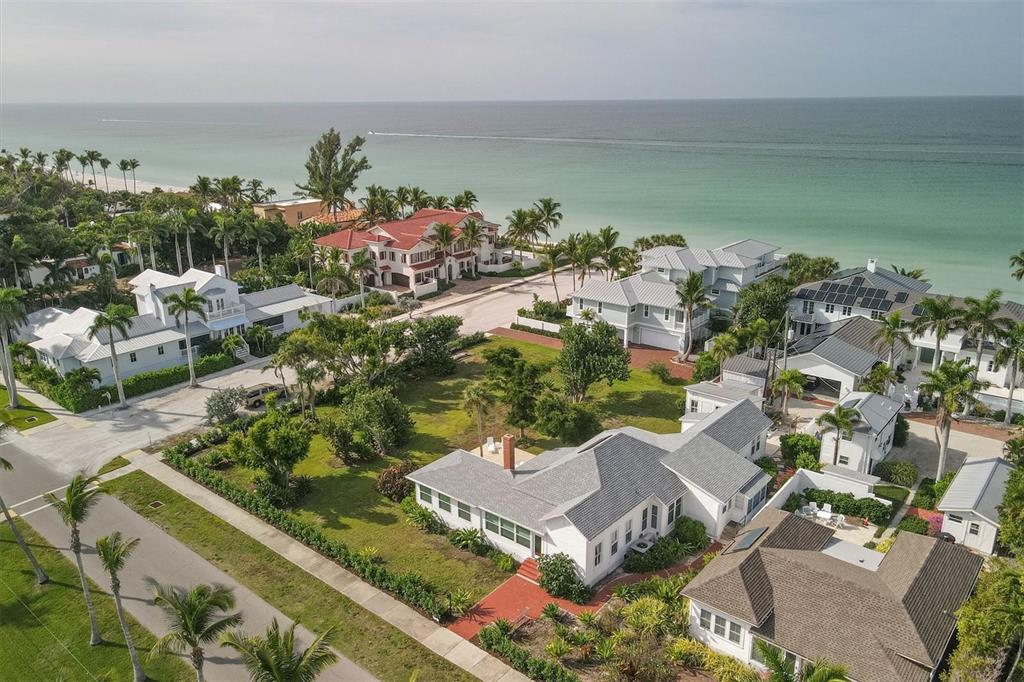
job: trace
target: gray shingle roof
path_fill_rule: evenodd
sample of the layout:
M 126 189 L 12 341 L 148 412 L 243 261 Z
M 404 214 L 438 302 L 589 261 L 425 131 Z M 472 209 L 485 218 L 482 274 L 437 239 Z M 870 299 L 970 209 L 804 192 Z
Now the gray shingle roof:
M 866 375 L 873 366 L 884 359 L 873 339 L 880 325 L 877 321 L 861 316 L 857 316 L 846 319 L 823 324 L 810 334 L 801 337 L 792 343 L 789 350 L 793 356 L 811 353 L 858 376 Z
M 843 399 L 842 406 L 855 408 L 860 414 L 861 420 L 857 425 L 857 430 L 868 430 L 873 434 L 878 434 L 895 418 L 903 406 L 900 402 L 891 399 L 874 393 L 859 391 L 848 393 Z
M 678 308 L 679 301 L 675 285 L 664 276 L 656 272 L 645 272 L 611 282 L 599 279 L 591 278 L 577 291 L 573 294 L 573 298 L 597 301 L 613 305 L 628 306 L 643 304 L 664 308 Z
M 749 549 L 727 548 L 687 585 L 682 594 L 755 626 L 752 631 L 807 659 L 823 658 L 847 667 L 850 677 L 865 682 L 902 682 L 928 679 L 928 671 L 938 665 L 955 625 L 954 612 L 971 593 L 983 561 L 961 547 L 910 533 L 900 534 L 875 571 L 821 552 L 832 531 L 774 508 L 766 508 L 746 527 L 768 529 Z
M 736 401 L 754 399 L 760 391 L 759 387 L 746 384 L 703 382 L 686 386 L 687 395 L 699 395 L 723 400 Z
M 699 432 L 705 434 L 731 450 L 738 452 L 762 432 L 771 426 L 771 420 L 749 400 L 743 400 L 733 405 L 727 406 L 714 411 L 704 420 L 684 433 Z
M 722 371 L 745 375 L 754 377 L 763 378 L 767 377 L 769 362 L 766 360 L 755 358 L 745 354 L 741 354 L 726 359 L 722 365 Z
M 999 525 L 998 506 L 1002 501 L 1009 476 L 1014 467 L 1001 457 L 991 459 L 967 461 L 957 473 L 943 497 L 936 507 L 939 511 L 972 511 L 994 524 Z

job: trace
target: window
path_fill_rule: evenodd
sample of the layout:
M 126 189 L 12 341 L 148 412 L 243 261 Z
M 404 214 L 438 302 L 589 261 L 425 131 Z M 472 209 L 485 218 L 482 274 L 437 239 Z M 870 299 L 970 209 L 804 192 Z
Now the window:
M 844 316 L 848 316 L 852 315 L 852 307 L 850 306 L 842 306 L 842 309 L 841 314 Z
M 450 512 L 451 510 L 451 498 L 447 495 L 438 492 L 438 505 L 442 510 Z
M 459 518 L 466 520 L 470 520 L 471 516 L 470 511 L 468 504 L 461 502 L 457 502 L 457 511 Z
M 759 663 L 764 664 L 764 660 L 760 653 L 760 649 L 757 645 L 757 642 L 762 642 L 772 649 L 781 652 L 786 662 L 793 662 L 795 668 L 796 660 L 796 656 L 795 655 L 759 638 L 755 637 L 755 641 L 752 650 L 752 659 Z
M 799 331 L 800 335 L 806 335 L 811 332 L 812 328 L 810 324 L 801 322 L 799 325 Z
M 631 313 L 635 313 L 636 311 L 636 305 L 633 305 L 629 307 L 629 312 Z
M 500 532 L 501 536 L 511 540 L 515 540 L 515 524 L 508 520 L 500 517 Z
M 949 521 L 959 524 L 963 522 L 963 518 L 960 516 L 952 514 L 948 514 L 947 517 Z
M 690 403 L 690 412 L 694 412 L 698 411 L 699 407 L 699 404 L 697 400 L 691 398 Z
M 675 517 L 678 519 L 681 515 L 682 496 L 676 500 L 674 504 L 675 510 Z
M 711 626 L 712 614 L 708 610 L 704 609 L 700 609 L 699 619 L 701 628 L 706 630 L 710 630 Z
M 848 465 L 849 463 L 849 457 L 846 455 L 840 455 L 838 459 L 838 463 L 841 465 Z
M 598 543 L 594 548 L 594 567 L 600 565 L 602 559 L 603 543 Z
M 970 535 L 974 535 L 976 536 L 980 534 L 980 527 L 978 523 L 973 522 L 969 524 L 969 529 L 968 531 Z
M 304 216 L 302 211 L 298 211 L 297 214 L 297 218 L 300 222 L 303 220 Z
M 157 347 L 157 351 L 158 355 L 165 355 L 165 350 L 163 345 Z
M 643 308 L 643 317 L 649 317 L 650 311 L 650 306 L 648 305 L 644 305 Z
M 179 350 L 185 350 L 186 348 L 186 343 L 184 340 L 180 340 L 178 343 Z
M 665 269 L 660 267 L 658 269 L 657 267 L 657 272 L 662 273 L 666 272 L 665 271 Z
M 485 526 L 486 530 L 496 533 L 500 532 L 499 531 L 499 519 L 496 515 L 489 512 L 485 512 Z
M 992 372 L 994 367 L 994 361 L 990 360 L 987 363 L 987 370 L 988 372 Z
M 658 526 L 658 515 L 659 509 L 657 505 L 651 505 L 651 527 L 656 529 Z
M 674 520 L 675 516 L 675 510 L 674 505 L 669 505 L 667 513 L 667 522 L 670 526 Z
M 389 260 L 393 262 L 395 261 L 395 255 L 394 251 L 389 251 Z
M 711 290 L 710 288 L 710 294 L 713 296 L 717 296 L 721 294 L 720 289 L 712 288 Z
M 663 320 L 668 322 L 670 314 L 670 309 L 666 307 L 663 312 Z
M 714 622 L 714 634 L 721 636 L 725 636 L 726 631 L 727 619 L 717 615 L 715 615 Z
M 883 318 L 883 314 L 882 311 L 874 310 L 872 310 L 870 314 L 871 319 L 875 320 L 879 320 Z
M 133 363 L 137 361 L 137 356 L 135 352 L 130 352 L 129 356 L 129 360 Z
M 402 255 L 401 253 L 401 262 L 403 263 L 407 263 L 407 254 L 403 253 Z
M 810 314 L 814 312 L 814 302 L 812 301 L 804 300 L 802 303 L 802 310 L 804 314 Z
M 603 302 L 598 301 L 597 306 L 597 311 L 599 314 L 603 313 Z
M 529 548 L 531 544 L 531 532 L 526 528 L 516 525 L 516 542 L 522 546 Z
M 828 313 L 834 313 L 835 311 L 835 305 L 833 304 L 825 304 L 825 312 Z
M 429 251 L 420 251 L 409 255 L 409 264 L 415 264 L 427 261 L 433 259 L 433 252 Z
M 642 511 L 641 530 L 642 531 L 646 530 L 648 523 L 648 509 L 644 508 Z
M 624 540 L 627 545 L 631 542 L 632 538 L 632 520 L 630 519 L 626 521 L 625 529 Z
M 739 624 L 735 622 L 729 621 L 728 633 L 728 637 L 731 642 L 738 644 L 741 642 L 741 628 Z
M 612 531 L 611 537 L 610 550 L 610 555 L 614 556 L 618 550 L 618 530 L 616 529 Z
M 428 503 L 428 504 L 432 504 L 432 496 L 433 492 L 431 489 L 421 485 L 420 488 L 420 499 Z

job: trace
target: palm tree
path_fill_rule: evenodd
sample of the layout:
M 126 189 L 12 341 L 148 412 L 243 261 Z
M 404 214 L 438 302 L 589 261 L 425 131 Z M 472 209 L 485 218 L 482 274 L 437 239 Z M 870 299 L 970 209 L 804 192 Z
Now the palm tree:
M 426 191 L 419 187 L 413 187 L 408 190 L 408 204 L 414 213 L 428 206 L 431 198 Z
M 349 267 L 349 273 L 356 278 L 359 284 L 360 298 L 360 306 L 365 306 L 365 279 L 367 275 L 376 274 L 376 264 L 373 258 L 371 257 L 367 248 L 354 252 L 350 258 Z
M 107 170 L 111 164 L 110 160 L 102 156 L 98 161 L 101 167 L 104 176 L 105 182 L 105 190 L 109 195 L 109 181 L 108 179 Z
M 102 641 L 99 631 L 81 556 L 80 525 L 84 523 L 103 490 L 95 486 L 99 478 L 95 477 L 86 478 L 83 474 L 77 474 L 72 480 L 64 492 L 63 498 L 59 498 L 53 493 L 46 493 L 45 498 L 53 507 L 63 522 L 70 530 L 70 548 L 75 557 L 90 623 L 91 631 L 90 645 L 96 646 Z
M 227 633 L 221 638 L 222 645 L 239 652 L 253 682 L 312 682 L 323 672 L 338 660 L 338 656 L 331 648 L 328 642 L 335 628 L 330 626 L 306 648 L 301 650 L 296 648 L 295 633 L 297 623 L 293 623 L 282 632 L 275 617 L 263 636 L 250 636 L 238 631 Z
M 271 228 L 270 221 L 257 218 L 258 219 L 248 221 L 244 226 L 244 236 L 245 241 L 255 244 L 258 262 L 258 266 L 261 273 L 265 273 L 263 258 L 263 245 L 273 242 L 276 236 L 273 229 Z
M 557 287 L 557 273 L 560 266 L 559 260 L 563 257 L 565 248 L 563 242 L 557 242 L 548 246 L 545 257 L 542 261 L 542 266 L 547 269 L 548 273 L 551 278 L 554 290 L 556 303 L 561 301 Z
M 133 178 L 133 187 L 132 192 L 137 194 L 136 177 L 136 170 L 141 166 L 140 162 L 136 159 L 133 158 L 128 160 L 128 168 L 131 170 Z
M 207 299 L 203 296 L 196 292 L 194 288 L 189 287 L 180 293 L 175 293 L 166 297 L 165 302 L 168 312 L 175 316 L 176 321 L 180 322 L 184 315 L 184 329 L 188 367 L 190 379 L 189 386 L 196 388 L 197 384 L 194 367 L 189 326 L 189 313 L 195 314 L 202 320 L 206 320 L 206 311 Z
M 115 603 L 115 607 L 129 653 L 133 668 L 133 682 L 144 682 L 147 678 L 142 668 L 121 601 L 119 574 L 139 542 L 139 538 L 123 538 L 120 532 L 115 532 L 111 535 L 98 538 L 95 544 L 95 548 L 100 561 L 110 578 L 111 592 Z
M 804 384 L 806 380 L 805 376 L 797 369 L 784 369 L 779 371 L 778 375 L 772 380 L 772 389 L 776 391 L 782 391 L 783 397 L 783 401 L 782 405 L 784 418 L 788 418 L 788 402 L 791 396 L 802 398 Z
M 683 354 L 684 360 L 689 360 L 693 345 L 693 318 L 696 310 L 709 310 L 715 306 L 708 294 L 710 288 L 705 286 L 702 273 L 692 271 L 685 280 L 677 282 L 676 289 L 680 307 L 682 307 L 685 313 L 687 329 L 687 344 Z
M 1010 265 L 1013 269 L 1011 274 L 1014 279 L 1021 281 L 1024 277 L 1024 249 L 1023 249 L 1010 256 Z
M 103 157 L 99 151 L 93 150 L 86 150 L 84 155 L 90 167 L 93 178 L 93 186 L 96 187 L 97 181 L 95 170 L 95 164 L 100 161 Z
M 18 328 L 27 323 L 27 316 L 23 301 L 24 291 L 17 288 L 0 288 L 0 349 L 2 349 L 4 375 L 8 396 L 8 407 L 15 410 L 18 406 L 18 392 L 9 340 L 14 334 Z
M 534 235 L 538 234 L 537 214 L 531 210 L 523 209 L 514 209 L 511 214 L 506 217 L 507 222 L 506 229 L 506 237 L 515 244 L 520 245 L 520 257 L 522 257 L 522 247 L 521 242 L 528 240 Z
M 536 216 L 538 222 L 543 226 L 546 241 L 559 226 L 564 216 L 560 210 L 561 204 L 553 200 L 553 198 L 547 197 L 538 200 L 534 202 L 532 209 Z
M 48 582 L 49 578 L 39 563 L 21 534 L 1 495 L 0 498 L 0 508 L 8 524 L 17 543 L 30 562 L 35 572 L 37 583 L 42 584 Z M 0 470 L 9 471 L 13 469 L 13 465 L 7 460 L 0 456 Z M 0 436 L 5 431 L 11 427 L 7 424 L 0 421 Z
M 999 289 L 992 289 L 983 298 L 969 297 L 964 298 L 965 308 L 962 317 L 962 326 L 968 337 L 973 339 L 976 347 L 974 364 L 976 375 L 981 373 L 981 363 L 985 342 L 999 337 L 1013 322 L 1007 317 L 999 315 L 1002 307 L 1001 297 L 1002 293 Z M 971 404 L 967 404 L 965 413 L 970 414 Z
M 475 382 L 466 387 L 462 395 L 462 406 L 466 413 L 475 418 L 479 440 L 480 456 L 483 457 L 483 421 L 495 403 L 495 397 L 484 382 Z
M 957 362 L 945 361 L 937 370 L 924 372 L 925 381 L 920 386 L 920 391 L 925 394 L 936 395 L 936 410 L 935 429 L 936 441 L 939 448 L 939 458 L 935 480 L 940 479 L 944 472 L 953 414 L 967 405 L 975 402 L 974 393 L 988 386 L 988 382 L 978 380 L 967 360 Z
M 815 422 L 821 429 L 823 433 L 834 432 L 835 438 L 832 465 L 838 464 L 838 457 L 840 442 L 843 436 L 847 438 L 852 438 L 853 429 L 855 425 L 861 421 L 861 415 L 857 409 L 840 405 L 836 405 L 833 409 L 818 416 Z
M 745 335 L 745 341 L 748 347 L 758 349 L 759 356 L 763 358 L 766 353 L 766 348 L 769 340 L 772 335 L 771 324 L 763 318 L 758 318 L 750 322 L 744 331 Z
M 197 682 L 203 682 L 204 645 L 214 644 L 224 633 L 241 624 L 241 614 L 221 615 L 234 607 L 235 600 L 230 588 L 222 586 L 198 585 L 187 591 L 157 585 L 154 604 L 163 609 L 170 622 L 170 631 L 158 640 L 152 649 L 151 656 L 160 653 L 188 653 L 196 673 Z
M 607 266 L 610 256 L 617 247 L 617 243 L 619 236 L 619 232 L 614 229 L 612 225 L 607 225 L 599 230 L 596 236 L 600 256 Z
M 485 236 L 485 232 L 480 222 L 473 218 L 467 218 L 461 229 L 460 240 L 468 248 L 472 250 L 474 254 L 473 263 L 473 275 L 476 276 L 478 268 L 478 251 L 483 245 Z
M 592 233 L 586 232 L 579 240 L 576 249 L 570 254 L 570 258 L 579 272 L 579 284 L 582 285 L 594 266 L 594 260 L 600 256 L 600 244 L 597 238 Z
M 721 366 L 725 361 L 734 356 L 739 352 L 740 344 L 738 337 L 734 334 L 730 332 L 724 332 L 712 338 L 712 344 L 708 354 Z
M 444 223 L 434 224 L 434 238 L 436 246 L 441 250 L 442 256 L 442 272 L 446 281 L 451 278 L 448 270 L 449 262 L 449 249 L 458 241 L 454 226 Z
M 125 189 L 125 192 L 128 192 L 127 177 L 127 171 L 131 170 L 131 166 L 128 160 L 123 159 L 118 162 L 118 169 L 122 171 Z
M 805 661 L 798 674 L 795 670 L 795 661 L 786 658 L 781 649 L 769 644 L 765 640 L 756 639 L 755 643 L 762 663 L 768 672 L 767 682 L 847 682 L 848 678 L 845 667 L 819 660 L 813 661 Z
M 323 269 L 323 274 L 317 284 L 317 288 L 322 291 L 329 291 L 331 295 L 331 313 L 335 313 L 335 302 L 340 291 L 350 289 L 354 283 L 351 273 L 340 263 L 340 253 L 336 250 L 331 250 L 329 258 Z
M 76 155 L 75 159 L 79 162 L 81 169 L 81 184 L 84 188 L 86 184 L 85 177 L 85 170 L 89 163 L 89 159 L 86 155 L 82 154 L 83 155 Z
M 120 376 L 119 367 L 115 345 L 115 332 L 127 341 L 129 328 L 133 325 L 134 309 L 124 304 L 110 303 L 105 310 L 94 317 L 93 323 L 87 331 L 88 338 L 96 339 L 106 333 L 114 378 L 118 393 L 119 405 L 122 409 L 127 406 L 122 382 Z
M 179 235 L 184 230 L 185 220 L 181 212 L 177 210 L 173 210 L 165 215 L 166 221 L 166 229 L 173 235 L 174 243 L 174 247 L 177 269 L 177 274 L 180 276 L 183 272 Z
M 898 373 L 888 365 L 884 363 L 879 363 L 869 371 L 868 375 L 861 384 L 861 389 L 883 395 L 887 394 L 890 386 L 895 384 L 898 380 Z
M 255 324 L 248 330 L 247 335 L 258 348 L 261 354 L 265 351 L 267 344 L 272 339 L 273 335 L 267 326 L 260 324 Z
M 230 278 L 229 251 L 231 243 L 235 242 L 240 232 L 240 225 L 235 215 L 228 212 L 219 212 L 214 217 L 215 225 L 209 232 L 209 236 L 218 244 L 223 248 L 226 276 Z
M 225 354 L 232 355 L 242 347 L 244 343 L 244 340 L 242 336 L 236 333 L 232 333 L 225 336 L 221 341 L 220 348 Z
M 1024 363 L 1024 323 L 1018 322 L 1009 326 L 1000 335 L 997 340 L 997 349 L 993 360 L 994 366 L 1007 366 L 1009 370 L 1008 394 L 1004 420 L 1004 424 L 1010 425 L 1012 417 L 1013 396 L 1016 386 L 1016 380 L 1018 372 Z
M 13 279 L 12 286 L 23 286 L 21 274 L 24 269 L 33 264 L 34 260 L 31 247 L 20 234 L 14 234 L 9 243 L 0 243 L 0 265 L 4 265 L 11 269 Z
M 199 210 L 205 213 L 207 209 L 214 191 L 213 181 L 207 176 L 197 176 L 195 183 L 189 187 L 189 192 L 197 196 L 199 200 Z
M 896 311 L 880 320 L 881 325 L 874 335 L 872 340 L 880 350 L 884 350 L 888 352 L 887 365 L 895 370 L 895 351 L 897 344 L 905 348 L 910 346 L 910 335 L 908 326 L 904 320 L 900 311 Z
M 941 343 L 951 332 L 960 328 L 962 311 L 954 306 L 952 296 L 933 298 L 925 298 L 920 302 L 921 314 L 912 326 L 913 332 L 919 336 L 929 332 L 935 335 L 935 353 L 932 363 L 932 371 L 936 371 L 941 361 Z
M 191 238 L 192 234 L 201 233 L 205 227 L 202 210 L 190 209 L 184 213 L 181 228 L 185 236 L 186 246 L 186 257 L 189 269 L 194 268 Z

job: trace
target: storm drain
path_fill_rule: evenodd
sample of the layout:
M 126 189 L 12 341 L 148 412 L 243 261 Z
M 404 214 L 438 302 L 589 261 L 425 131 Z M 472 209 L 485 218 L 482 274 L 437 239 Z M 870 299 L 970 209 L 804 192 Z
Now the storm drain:
M 148 504 L 148 507 L 152 509 L 158 509 L 164 506 L 164 502 L 157 500 L 155 500 Z

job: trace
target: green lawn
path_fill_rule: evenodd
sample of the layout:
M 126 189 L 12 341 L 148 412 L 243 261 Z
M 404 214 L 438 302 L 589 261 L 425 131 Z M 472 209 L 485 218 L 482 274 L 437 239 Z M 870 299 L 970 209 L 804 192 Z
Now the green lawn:
M 97 475 L 102 475 L 128 465 L 130 461 L 120 456 L 116 456 L 105 464 L 98 470 Z
M 904 502 L 910 493 L 909 489 L 893 485 L 877 485 L 873 488 L 875 496 L 891 501 L 896 509 Z
M 507 577 L 489 560 L 455 548 L 444 537 L 426 534 L 407 523 L 398 505 L 381 496 L 376 489 L 377 472 L 400 458 L 352 466 L 341 465 L 330 453 L 323 438 L 315 436 L 309 456 L 296 467 L 296 473 L 313 479 L 313 491 L 303 500 L 296 514 L 305 520 L 313 522 L 354 549 L 375 546 L 383 559 L 399 571 L 415 570 L 444 591 L 462 589 L 470 591 L 475 601 L 488 593 Z M 408 384 L 400 394 L 416 422 L 414 436 L 402 455 L 421 465 L 434 460 L 459 447 L 471 450 L 479 446 L 474 420 L 460 408 L 462 391 L 468 384 L 483 377 L 484 364 L 480 356 L 484 347 L 508 345 L 517 347 L 531 362 L 554 363 L 558 350 L 526 342 L 494 338 L 474 349 L 453 375 L 438 379 L 427 379 Z M 607 427 L 631 425 L 662 433 L 679 430 L 677 401 L 683 394 L 681 386 L 664 384 L 646 370 L 633 370 L 631 379 L 613 386 L 601 385 L 593 388 L 591 401 Z M 503 424 L 503 411 L 493 413 L 485 425 L 485 433 L 497 437 L 510 429 Z M 533 452 L 564 444 L 527 430 Z M 224 474 L 238 484 L 249 485 L 252 472 L 237 466 Z M 317 410 L 326 415 L 336 408 L 322 407 Z M 556 382 L 557 376 L 553 370 L 549 378 Z
M 140 514 L 144 516 L 293 619 L 318 633 L 333 625 L 337 626 L 333 643 L 337 650 L 385 681 L 407 682 L 414 671 L 419 670 L 419 680 L 469 681 L 475 678 L 424 648 L 412 639 L 266 547 L 144 473 L 136 471 L 107 483 L 107 490 Z M 147 505 L 156 499 L 165 505 L 155 510 Z
M 26 430 L 56 420 L 54 416 L 30 402 L 19 394 L 18 399 L 19 407 L 12 409 L 8 407 L 9 395 L 5 387 L 0 386 L 0 409 L 0 421 L 5 423 L 20 431 Z
M 103 679 L 111 682 L 132 680 L 132 670 L 112 599 L 93 586 L 92 596 L 104 642 L 95 648 L 89 645 L 89 626 L 78 576 L 73 564 L 48 545 L 26 524 L 19 522 L 21 531 L 51 579 L 46 585 L 37 585 L 30 565 L 15 542 L 6 522 L 0 528 L 0 678 L 10 682 L 37 682 L 43 680 L 81 681 Z M 144 653 L 143 666 L 150 679 L 160 682 L 186 680 L 193 676 L 183 659 L 164 655 L 148 661 Z M 141 653 L 148 651 L 156 638 L 132 619 L 133 638 Z

